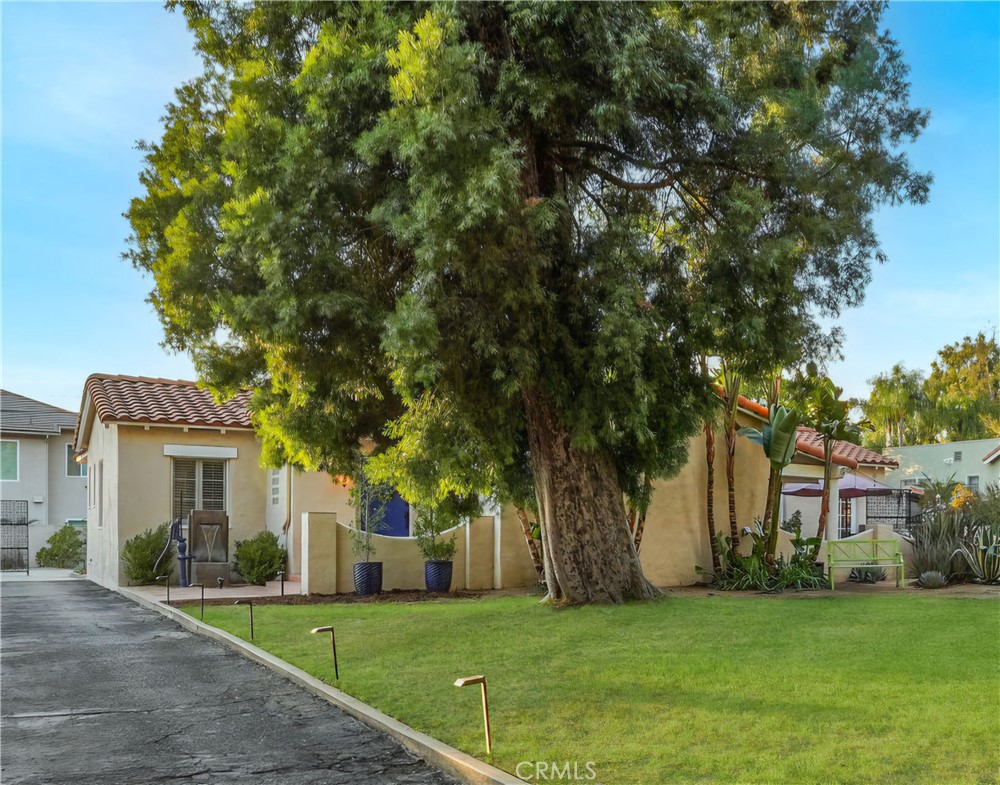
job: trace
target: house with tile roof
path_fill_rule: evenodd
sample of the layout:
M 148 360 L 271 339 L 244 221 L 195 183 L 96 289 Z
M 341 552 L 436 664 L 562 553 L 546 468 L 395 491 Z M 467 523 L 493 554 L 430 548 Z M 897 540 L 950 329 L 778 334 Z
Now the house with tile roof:
M 74 446 L 87 468 L 90 481 L 85 502 L 88 534 L 87 576 L 99 584 L 111 587 L 125 584 L 119 562 L 122 545 L 134 535 L 180 517 L 186 521 L 192 510 L 223 511 L 228 517 L 229 560 L 236 542 L 253 536 L 265 528 L 273 530 L 289 554 L 289 573 L 297 573 L 301 546 L 294 538 L 293 518 L 305 511 L 335 512 L 345 521 L 353 518 L 346 489 L 324 473 L 265 469 L 260 462 L 260 442 L 253 429 L 247 406 L 249 391 L 219 405 L 207 391 L 190 381 L 94 373 L 85 381 Z
M 86 515 L 86 467 L 76 462 L 72 445 L 72 436 L 76 420 L 75 413 L 5 390 L 0 390 L 0 517 L 10 520 L 32 520 L 28 530 L 28 553 L 31 565 L 36 566 L 35 555 L 52 534 L 67 523 L 83 526 Z
M 230 545 L 265 528 L 275 532 L 288 552 L 289 574 L 304 572 L 310 563 L 332 573 L 323 590 L 349 591 L 351 557 L 347 533 L 339 529 L 354 522 L 347 488 L 325 473 L 260 467 L 260 445 L 247 410 L 248 392 L 220 405 L 193 382 L 95 374 L 85 382 L 75 446 L 88 468 L 90 483 L 87 501 L 89 576 L 102 585 L 115 586 L 122 582 L 118 561 L 121 547 L 129 537 L 196 509 L 224 510 L 229 517 Z M 711 565 L 707 528 L 705 440 L 700 434 L 689 442 L 687 463 L 677 476 L 654 483 L 652 500 L 647 514 L 640 556 L 647 577 L 659 586 L 686 585 L 702 580 L 695 567 Z M 535 577 L 515 508 L 506 507 L 472 523 L 475 534 L 461 533 L 457 585 L 477 587 L 531 585 Z M 739 438 L 734 485 L 739 526 L 747 526 L 763 513 L 769 465 L 758 445 Z M 822 477 L 822 441 L 814 431 L 800 429 L 797 454 L 787 479 L 795 482 Z M 887 464 L 881 456 L 844 443 L 835 447 L 834 463 L 844 470 L 880 477 Z M 714 506 L 718 531 L 728 532 L 728 491 L 723 458 L 717 456 Z M 738 424 L 759 427 L 766 418 L 764 407 L 743 399 Z M 384 558 L 395 559 L 402 574 L 418 575 L 402 564 L 406 542 L 384 543 Z M 308 536 L 309 517 L 339 530 L 336 535 Z M 386 588 L 416 588 L 412 576 Z M 331 549 L 318 559 L 315 549 L 322 540 Z M 790 551 L 789 539 L 782 534 L 781 550 Z M 396 570 L 386 567 L 387 579 Z

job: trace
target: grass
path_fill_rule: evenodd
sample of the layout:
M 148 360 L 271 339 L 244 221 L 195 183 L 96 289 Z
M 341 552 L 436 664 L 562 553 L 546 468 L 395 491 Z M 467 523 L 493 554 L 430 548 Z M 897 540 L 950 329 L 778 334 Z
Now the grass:
M 513 773 L 520 761 L 532 762 L 518 773 L 536 775 L 533 762 L 576 762 L 578 778 L 613 785 L 656 785 L 660 783 L 791 783 L 953 784 L 998 782 L 1000 725 L 1000 616 L 995 602 L 904 593 L 876 596 L 741 598 L 672 598 L 651 604 L 554 610 L 540 606 L 535 598 L 515 597 L 408 604 L 265 605 L 255 607 L 255 644 L 333 684 L 329 636 L 309 635 L 310 627 L 335 624 L 341 677 L 337 687 L 416 728 Z M 494 741 L 492 758 L 485 755 L 478 688 L 454 689 L 454 678 L 480 673 L 488 675 Z M 249 635 L 245 607 L 215 606 L 206 609 L 206 622 L 245 638 Z

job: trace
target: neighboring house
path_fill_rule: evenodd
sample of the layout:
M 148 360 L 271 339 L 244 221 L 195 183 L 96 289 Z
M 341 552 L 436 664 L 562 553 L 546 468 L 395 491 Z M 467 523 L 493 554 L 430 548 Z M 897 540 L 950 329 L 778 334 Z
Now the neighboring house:
M 86 465 L 75 461 L 72 436 L 76 420 L 75 413 L 4 390 L 0 390 L 0 498 L 5 519 L 14 520 L 24 511 L 31 524 L 28 530 L 28 548 L 32 566 L 36 565 L 35 557 L 39 548 L 44 546 L 50 536 L 67 523 L 83 525 L 86 515 Z
M 926 476 L 933 480 L 944 481 L 953 478 L 977 493 L 988 485 L 1000 482 L 1000 438 L 984 439 L 891 448 L 886 452 L 899 464 L 898 469 L 887 474 L 886 482 L 894 487 L 903 488 L 915 486 Z

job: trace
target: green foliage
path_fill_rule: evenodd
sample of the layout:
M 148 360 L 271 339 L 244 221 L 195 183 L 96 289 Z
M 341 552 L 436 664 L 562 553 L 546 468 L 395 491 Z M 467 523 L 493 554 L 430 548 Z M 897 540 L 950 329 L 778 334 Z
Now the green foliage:
M 247 583 L 255 585 L 263 585 L 277 576 L 277 572 L 285 568 L 286 552 L 278 543 L 276 535 L 269 531 L 264 530 L 248 540 L 236 541 L 234 552 L 233 569 L 240 574 Z
M 936 570 L 930 570 L 919 573 L 918 583 L 922 588 L 929 589 L 938 589 L 946 587 L 949 581 L 945 574 Z
M 914 574 L 918 576 L 925 572 L 940 572 L 949 580 L 961 580 L 966 572 L 966 562 L 960 553 L 963 535 L 966 528 L 966 517 L 963 511 L 950 510 L 942 507 L 923 513 L 922 522 L 913 529 L 913 555 L 907 567 Z
M 919 501 L 920 506 L 926 510 L 932 510 L 939 505 L 948 505 L 954 494 L 959 484 L 954 474 L 945 480 L 938 480 L 924 474 L 917 484 L 924 492 Z
M 440 535 L 459 524 L 459 515 L 454 505 L 416 505 L 413 531 L 419 550 L 426 561 L 450 561 L 454 558 L 456 534 L 452 535 L 450 539 L 445 539 Z
M 981 489 L 979 494 L 974 500 L 969 510 L 969 516 L 973 525 L 978 526 L 989 526 L 996 527 L 1000 526 L 1000 484 L 992 483 Z
M 1000 582 L 1000 523 L 995 522 L 990 524 L 971 525 L 966 541 L 960 544 L 957 552 L 965 561 L 972 577 L 976 582 L 995 584 Z
M 54 533 L 47 541 L 47 547 L 42 547 L 37 551 L 36 560 L 39 567 L 50 567 L 68 569 L 76 568 L 84 562 L 86 553 L 86 536 L 84 531 L 70 524 L 66 524 Z
M 802 538 L 798 528 L 792 541 L 796 551 L 787 562 L 782 556 L 773 565 L 768 562 L 767 551 L 769 538 L 758 519 L 753 528 L 745 528 L 743 534 L 751 537 L 752 545 L 751 554 L 742 555 L 733 549 L 731 539 L 724 535 L 720 536 L 720 574 L 714 576 L 713 586 L 724 591 L 759 591 L 772 592 L 790 588 L 802 590 L 823 588 L 825 582 L 822 572 L 815 563 L 815 555 L 819 542 L 818 538 Z
M 157 569 L 155 564 L 169 542 L 169 523 L 163 523 L 155 529 L 149 529 L 128 539 L 122 547 L 121 552 L 122 569 L 131 585 L 148 585 L 154 583 L 157 575 L 172 575 L 174 568 L 174 545 L 170 546 Z
M 350 492 L 350 503 L 355 508 L 356 522 L 351 532 L 352 538 L 352 553 L 356 556 L 363 557 L 366 562 L 376 553 L 377 548 L 374 536 L 388 529 L 386 518 L 387 506 L 393 495 L 393 490 L 389 485 L 371 480 L 368 472 L 369 462 L 359 460 L 355 474 L 355 482 Z
M 882 31 L 879 4 L 811 3 L 796 6 L 626 3 L 183 3 L 206 71 L 176 92 L 160 140 L 144 145 L 143 192 L 127 210 L 133 233 L 128 259 L 156 282 L 151 297 L 171 348 L 191 353 L 201 379 L 221 398 L 252 386 L 251 407 L 267 461 L 350 473 L 358 440 L 370 439 L 407 498 L 488 493 L 524 501 L 533 497 L 528 402 L 545 396 L 577 449 L 598 452 L 610 470 L 588 480 L 641 501 L 645 483 L 677 472 L 712 392 L 695 370 L 699 354 L 737 358 L 747 374 L 835 344 L 816 319 L 861 301 L 873 261 L 884 259 L 870 218 L 883 203 L 924 202 L 931 178 L 913 170 L 900 146 L 920 135 L 928 114 L 911 107 L 906 66 L 896 43 Z M 411 476 L 415 453 L 402 444 L 420 444 L 439 467 L 432 492 Z M 582 514 L 595 542 L 606 523 L 595 509 L 557 510 L 550 527 Z
M 802 524 L 802 516 L 800 510 L 796 510 L 789 518 L 781 522 L 780 527 L 783 530 L 790 533 L 795 533 L 797 537 L 800 535 Z
M 967 335 L 962 341 L 943 347 L 931 365 L 930 375 L 925 378 L 921 371 L 908 371 L 897 363 L 888 374 L 880 374 L 870 380 L 872 391 L 869 399 L 857 402 L 875 430 L 866 440 L 866 444 L 880 449 L 887 446 L 977 439 L 1000 435 L 1000 350 L 994 334 L 988 338 L 982 331 L 973 338 Z

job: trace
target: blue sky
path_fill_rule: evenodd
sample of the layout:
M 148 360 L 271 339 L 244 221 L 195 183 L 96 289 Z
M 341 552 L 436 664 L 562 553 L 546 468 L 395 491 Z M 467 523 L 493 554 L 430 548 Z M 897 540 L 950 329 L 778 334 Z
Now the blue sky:
M 200 69 L 182 18 L 153 3 L 2 3 L 2 349 L 0 381 L 5 389 L 76 410 L 86 375 L 97 372 L 194 379 L 190 361 L 160 349 L 161 329 L 145 298 L 151 285 L 120 258 L 129 229 L 121 214 L 138 191 L 139 156 L 134 140 L 158 138 L 162 112 L 175 87 Z M 898 362 L 926 370 L 940 347 L 980 330 L 992 331 L 1000 318 L 1000 3 L 924 3 L 894 3 L 885 18 L 910 62 L 914 104 L 932 109 L 930 128 L 909 151 L 914 164 L 935 174 L 929 205 L 884 208 L 875 221 L 890 262 L 876 270 L 864 305 L 838 320 L 846 332 L 845 361 L 831 364 L 831 374 L 850 396 L 866 394 L 866 379 Z

